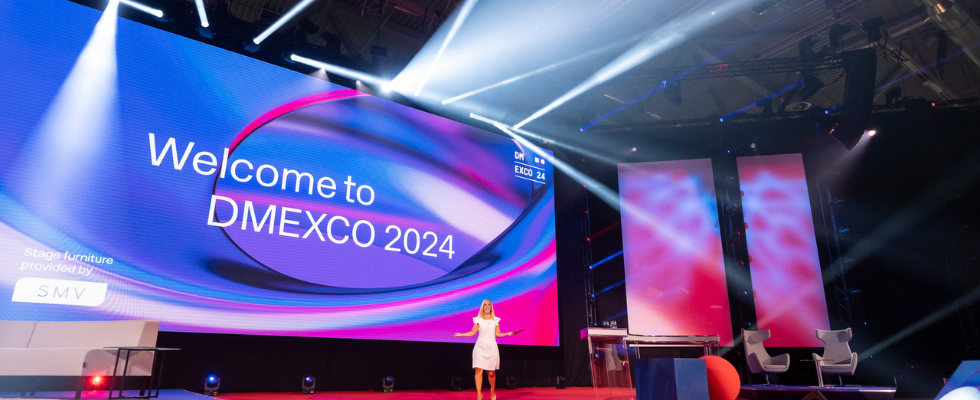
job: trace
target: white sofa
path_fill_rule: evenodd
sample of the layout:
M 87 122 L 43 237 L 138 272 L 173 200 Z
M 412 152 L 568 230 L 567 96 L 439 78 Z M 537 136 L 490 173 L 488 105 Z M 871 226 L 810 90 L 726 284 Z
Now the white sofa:
M 0 376 L 105 376 L 113 374 L 113 365 L 116 358 L 116 350 L 103 348 L 107 346 L 134 346 L 155 347 L 160 321 L 134 321 L 0 321 Z M 130 358 L 127 376 L 149 376 L 152 368 L 153 356 L 151 352 L 134 352 Z M 119 361 L 117 375 L 123 375 L 125 352 Z

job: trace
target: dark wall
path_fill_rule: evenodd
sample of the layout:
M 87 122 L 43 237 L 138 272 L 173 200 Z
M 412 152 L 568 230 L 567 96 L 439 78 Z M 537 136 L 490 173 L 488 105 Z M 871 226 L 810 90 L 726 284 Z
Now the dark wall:
M 923 112 L 900 119 L 881 121 L 882 128 L 852 168 L 835 184 L 842 200 L 840 218 L 852 232 L 844 241 L 845 257 L 855 259 L 848 273 L 856 283 L 853 299 L 861 310 L 857 340 L 861 348 L 874 350 L 872 358 L 866 360 L 868 377 L 878 382 L 889 382 L 912 364 L 932 365 L 947 371 L 961 360 L 980 357 L 976 301 L 980 296 L 980 265 L 977 260 L 980 250 L 980 195 L 977 184 L 980 179 L 980 126 L 976 116 Z
M 183 350 L 167 355 L 163 387 L 202 391 L 205 377 L 213 373 L 221 378 L 221 392 L 260 392 L 297 391 L 304 376 L 315 375 L 318 390 L 379 390 L 383 376 L 395 376 L 397 389 L 449 388 L 451 376 L 457 375 L 463 378 L 464 387 L 473 387 L 471 360 L 472 344 L 462 344 L 281 337 L 160 332 L 158 345 L 178 347 Z M 513 346 L 501 345 L 501 376 L 515 375 L 521 385 L 538 386 L 549 385 L 554 376 L 562 373 L 561 348 Z

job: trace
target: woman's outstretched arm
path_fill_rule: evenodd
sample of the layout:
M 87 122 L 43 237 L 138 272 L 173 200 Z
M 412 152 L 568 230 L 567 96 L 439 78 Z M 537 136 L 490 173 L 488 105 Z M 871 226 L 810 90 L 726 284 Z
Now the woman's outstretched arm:
M 524 329 L 520 329 L 516 331 L 503 333 L 501 331 L 499 325 L 497 325 L 495 334 L 497 338 L 498 337 L 513 336 L 524 331 L 526 330 Z
M 477 333 L 479 329 L 479 325 L 475 323 L 471 331 L 467 333 L 455 333 L 454 332 L 453 337 L 469 337 L 473 336 Z M 498 331 L 499 333 L 499 329 L 498 327 Z

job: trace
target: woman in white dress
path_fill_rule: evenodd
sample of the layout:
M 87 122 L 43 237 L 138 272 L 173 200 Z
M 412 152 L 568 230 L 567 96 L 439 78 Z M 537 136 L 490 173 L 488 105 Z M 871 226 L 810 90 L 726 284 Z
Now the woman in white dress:
M 490 386 L 491 400 L 496 400 L 495 389 L 495 372 L 499 367 L 499 352 L 495 337 L 513 336 L 525 330 L 521 329 L 516 331 L 503 333 L 500 331 L 499 324 L 500 319 L 495 316 L 492 303 L 488 300 L 484 300 L 477 317 L 473 318 L 474 325 L 471 331 L 467 333 L 454 333 L 453 337 L 470 337 L 479 333 L 478 339 L 473 350 L 473 367 L 475 371 L 475 380 L 477 392 L 477 399 L 482 399 L 482 383 L 483 371 L 486 369 Z

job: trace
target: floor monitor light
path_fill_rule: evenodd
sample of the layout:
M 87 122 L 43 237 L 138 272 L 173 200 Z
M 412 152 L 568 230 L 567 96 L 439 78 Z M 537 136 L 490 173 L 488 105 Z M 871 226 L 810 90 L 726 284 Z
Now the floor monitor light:
M 311 376 L 307 376 L 303 378 L 301 385 L 301 394 L 314 394 L 315 382 L 315 377 Z
M 204 390 L 204 394 L 208 396 L 214 396 L 218 395 L 218 391 L 220 387 L 220 378 L 214 375 L 210 375 L 205 379 Z
M 386 376 L 383 380 L 383 392 L 385 393 L 389 393 L 393 392 L 394 384 L 394 380 L 393 376 L 388 375 L 390 376 Z

